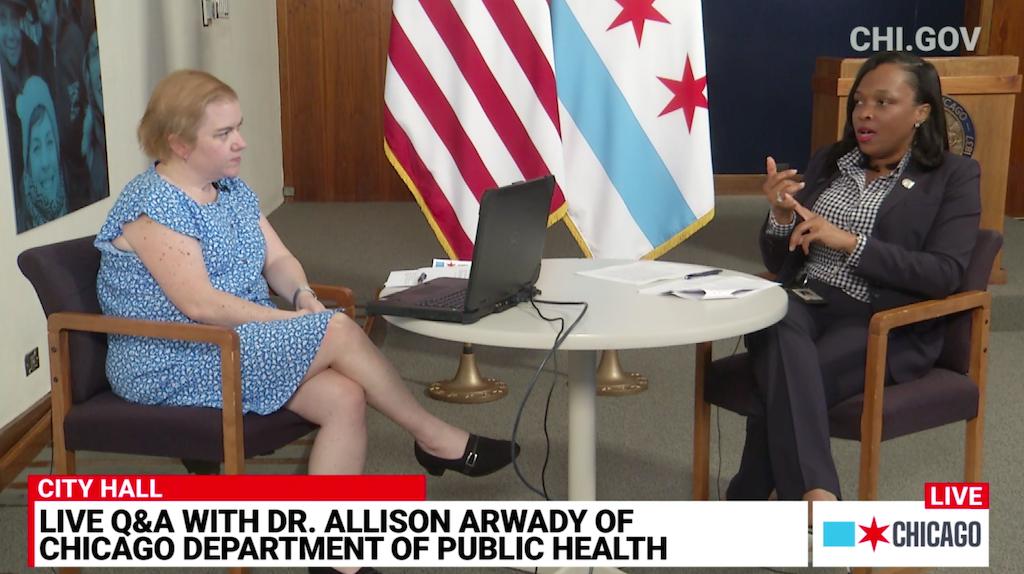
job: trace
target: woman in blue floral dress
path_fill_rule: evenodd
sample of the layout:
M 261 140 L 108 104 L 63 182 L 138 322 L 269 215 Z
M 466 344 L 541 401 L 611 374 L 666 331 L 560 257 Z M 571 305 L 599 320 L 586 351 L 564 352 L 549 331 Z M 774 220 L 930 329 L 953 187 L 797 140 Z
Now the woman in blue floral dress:
M 415 440 L 415 457 L 433 475 L 452 470 L 475 476 L 495 471 L 512 461 L 512 444 L 468 434 L 428 413 L 409 392 L 395 369 L 348 316 L 326 310 L 309 287 L 302 267 L 260 212 L 256 194 L 238 177 L 245 141 L 240 132 L 242 116 L 237 96 L 231 88 L 206 72 L 183 70 L 169 75 L 157 85 L 138 128 L 139 143 L 156 162 L 126 185 L 95 239 L 102 256 L 97 288 L 105 314 L 142 319 L 218 325 L 235 329 L 241 341 L 243 411 L 266 414 L 284 407 L 321 426 L 308 461 L 310 474 L 355 474 L 362 471 L 366 447 L 365 406 L 369 404 L 410 432 Z M 110 338 L 107 371 L 114 392 L 137 403 L 222 407 L 218 354 L 211 345 L 123 336 Z M 269 299 L 270 289 L 294 303 L 294 310 L 277 309 Z

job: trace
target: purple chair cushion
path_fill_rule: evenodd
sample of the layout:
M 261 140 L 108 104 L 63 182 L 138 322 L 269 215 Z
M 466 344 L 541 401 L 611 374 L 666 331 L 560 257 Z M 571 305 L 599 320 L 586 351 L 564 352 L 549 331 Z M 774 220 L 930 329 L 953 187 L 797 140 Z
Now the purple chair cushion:
M 882 441 L 956 422 L 974 418 L 978 413 L 979 395 L 977 386 L 965 375 L 941 368 L 933 368 L 924 376 L 915 380 L 895 385 L 890 385 L 885 388 L 883 404 Z M 860 424 L 865 395 L 859 394 L 832 407 L 829 412 L 831 437 L 860 440 L 861 434 Z
M 705 380 L 705 401 L 744 416 L 763 416 L 764 408 L 757 391 L 752 367 L 747 353 L 739 353 L 728 357 L 713 361 L 710 366 Z
M 221 410 L 212 408 L 161 406 L 147 406 L 128 402 L 108 391 L 98 394 L 84 403 L 73 406 L 65 420 L 66 445 L 68 449 L 171 457 L 210 461 L 223 461 L 223 440 Z M 267 454 L 309 433 L 317 427 L 290 411 L 282 409 L 269 415 L 246 414 L 243 419 L 245 458 Z
M 977 386 L 965 375 L 941 368 L 933 368 L 924 377 L 901 384 L 886 386 L 883 401 L 883 441 L 954 422 L 974 418 L 978 412 L 979 395 Z M 763 405 L 757 392 L 752 369 L 746 352 L 712 362 L 705 387 L 705 401 L 745 416 L 762 416 Z M 830 433 L 833 437 L 855 440 L 860 440 L 860 424 L 864 400 L 864 394 L 859 394 L 833 406 L 829 411 Z

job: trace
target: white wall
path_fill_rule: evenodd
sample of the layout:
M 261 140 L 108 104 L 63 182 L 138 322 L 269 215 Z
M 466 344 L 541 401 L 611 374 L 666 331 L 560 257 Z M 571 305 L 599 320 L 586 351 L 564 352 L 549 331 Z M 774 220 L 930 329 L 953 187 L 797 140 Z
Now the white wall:
M 244 132 L 249 144 L 241 174 L 258 193 L 265 213 L 281 205 L 281 188 L 283 183 L 275 0 L 251 0 L 231 2 L 230 20 L 215 20 L 209 28 L 201 28 L 198 2 L 178 0 L 95 0 L 106 118 L 111 197 L 57 220 L 18 235 L 16 230 L 5 116 L 0 114 L 0 325 L 0 428 L 13 419 L 49 391 L 45 320 L 33 290 L 17 268 L 16 255 L 30 247 L 95 233 L 123 185 L 148 164 L 136 143 L 135 129 L 153 85 L 166 73 L 180 67 L 199 67 L 217 75 L 238 91 L 245 118 Z M 24 373 L 23 356 L 36 346 L 40 349 L 41 368 L 27 378 Z

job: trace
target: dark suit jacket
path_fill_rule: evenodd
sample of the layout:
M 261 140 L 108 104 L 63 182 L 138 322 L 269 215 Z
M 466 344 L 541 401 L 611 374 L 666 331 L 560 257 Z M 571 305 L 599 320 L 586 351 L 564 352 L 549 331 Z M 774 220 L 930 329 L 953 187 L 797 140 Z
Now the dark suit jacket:
M 855 273 L 868 281 L 872 308 L 875 312 L 924 300 L 946 297 L 959 289 L 973 249 L 980 220 L 980 169 L 977 161 L 947 152 L 942 166 L 926 172 L 912 160 L 883 202 Z M 888 355 L 888 372 L 894 381 L 901 382 L 918 377 L 931 367 L 941 352 L 945 322 L 933 321 L 896 330 L 890 337 Z M 784 283 L 793 280 L 804 265 L 806 258 L 801 249 L 788 251 L 788 238 L 777 239 L 767 236 L 762 226 L 760 243 L 764 264 Z M 805 173 L 806 186 L 793 197 L 810 210 L 829 183 L 824 170 L 829 147 L 814 154 Z M 909 179 L 914 185 L 908 190 L 901 182 Z

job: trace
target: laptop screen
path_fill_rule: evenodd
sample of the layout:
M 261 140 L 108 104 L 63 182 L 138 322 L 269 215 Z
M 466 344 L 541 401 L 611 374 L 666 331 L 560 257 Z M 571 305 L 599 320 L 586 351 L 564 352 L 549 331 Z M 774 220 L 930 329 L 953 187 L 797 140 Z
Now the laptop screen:
M 486 192 L 482 198 L 465 308 L 471 312 L 509 298 L 532 287 L 538 278 L 545 242 L 547 223 L 554 186 L 554 176 L 514 184 Z

